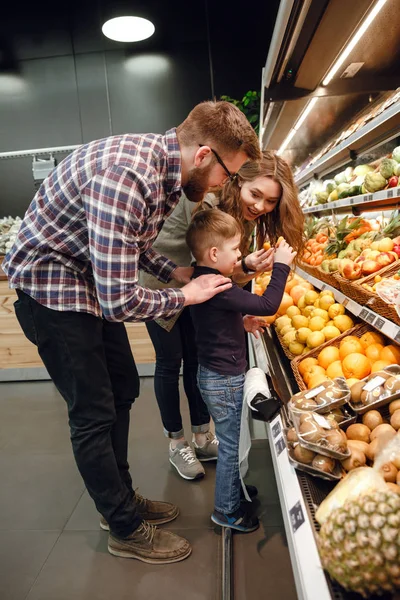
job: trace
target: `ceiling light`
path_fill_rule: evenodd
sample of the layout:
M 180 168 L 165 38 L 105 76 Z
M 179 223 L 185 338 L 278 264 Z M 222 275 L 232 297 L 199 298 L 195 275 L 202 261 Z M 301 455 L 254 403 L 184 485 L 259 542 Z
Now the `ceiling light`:
M 277 153 L 280 154 L 285 150 L 288 144 L 294 136 L 295 134 L 304 122 L 307 117 L 316 103 L 319 97 L 313 97 L 308 103 L 291 130 L 281 145 Z
M 383 7 L 387 0 L 378 0 L 372 10 L 355 33 L 348 44 L 343 51 L 326 76 L 323 81 L 323 85 L 327 85 L 332 79 L 356 45 L 373 21 Z
M 110 39 L 121 42 L 137 42 L 151 37 L 155 30 L 153 23 L 146 19 L 140 17 L 127 16 L 110 19 L 102 25 L 102 30 L 103 34 Z

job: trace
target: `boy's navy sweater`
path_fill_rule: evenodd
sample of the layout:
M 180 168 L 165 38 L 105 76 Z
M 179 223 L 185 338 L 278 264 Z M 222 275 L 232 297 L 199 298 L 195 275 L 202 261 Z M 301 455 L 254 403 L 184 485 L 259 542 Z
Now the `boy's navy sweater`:
M 259 296 L 242 289 L 234 283 L 230 289 L 218 294 L 208 301 L 201 304 L 191 306 L 191 313 L 194 324 L 199 364 L 208 369 L 223 375 L 238 375 L 243 373 L 247 370 L 245 332 L 243 322 L 243 314 L 258 316 L 270 316 L 276 313 L 281 302 L 290 268 L 282 263 L 275 263 L 269 285 L 263 296 Z M 219 274 L 218 270 L 202 266 L 195 266 L 193 278 L 206 274 Z

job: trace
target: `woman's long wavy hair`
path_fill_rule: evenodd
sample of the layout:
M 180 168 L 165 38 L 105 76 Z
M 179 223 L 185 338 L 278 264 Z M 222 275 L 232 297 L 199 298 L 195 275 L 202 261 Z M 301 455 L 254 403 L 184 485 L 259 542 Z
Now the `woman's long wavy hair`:
M 218 208 L 231 215 L 241 224 L 243 231 L 241 250 L 245 255 L 249 249 L 249 239 L 256 224 L 257 228 L 257 248 L 261 249 L 267 237 L 271 245 L 275 245 L 279 237 L 283 236 L 300 257 L 303 248 L 304 226 L 304 217 L 298 199 L 297 188 L 294 181 L 291 169 L 285 160 L 271 151 L 267 150 L 262 153 L 262 158 L 260 162 L 249 162 L 244 164 L 239 172 L 239 176 L 233 183 L 229 182 L 224 186 L 220 193 Z M 280 199 L 272 212 L 263 215 L 255 221 L 246 221 L 243 217 L 241 194 L 241 186 L 243 182 L 250 182 L 259 177 L 267 177 L 272 179 L 280 185 L 282 191 Z

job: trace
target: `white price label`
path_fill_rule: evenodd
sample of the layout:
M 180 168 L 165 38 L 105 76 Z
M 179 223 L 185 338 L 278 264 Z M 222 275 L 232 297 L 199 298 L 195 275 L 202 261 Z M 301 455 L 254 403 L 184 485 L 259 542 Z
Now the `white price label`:
M 308 399 L 310 399 L 314 397 L 320 393 L 321 392 L 325 390 L 325 386 L 322 385 L 318 387 L 313 389 L 305 394 L 305 398 Z
M 380 376 L 375 376 L 377 377 L 372 378 L 363 388 L 364 391 L 370 392 L 374 390 L 376 388 L 382 385 L 386 380 L 386 379 Z
M 314 412 L 313 417 L 316 423 L 325 429 L 331 429 L 331 426 L 326 418 Z

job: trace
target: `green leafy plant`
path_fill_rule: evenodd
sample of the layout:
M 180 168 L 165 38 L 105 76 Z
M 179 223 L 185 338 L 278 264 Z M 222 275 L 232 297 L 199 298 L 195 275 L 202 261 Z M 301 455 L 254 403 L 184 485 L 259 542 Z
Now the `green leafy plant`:
M 221 96 L 221 100 L 229 102 L 233 104 L 243 112 L 255 130 L 258 135 L 259 131 L 259 121 L 260 109 L 261 93 L 256 91 L 248 91 L 241 100 L 238 100 L 225 95 Z

